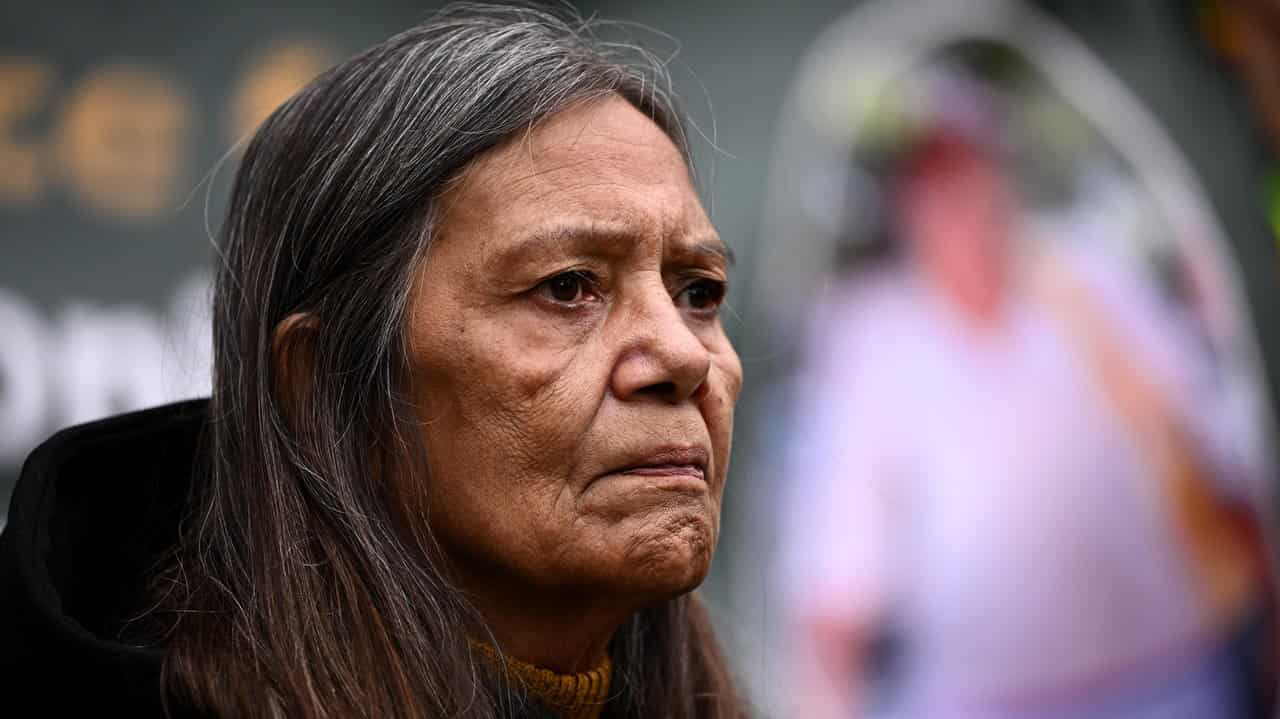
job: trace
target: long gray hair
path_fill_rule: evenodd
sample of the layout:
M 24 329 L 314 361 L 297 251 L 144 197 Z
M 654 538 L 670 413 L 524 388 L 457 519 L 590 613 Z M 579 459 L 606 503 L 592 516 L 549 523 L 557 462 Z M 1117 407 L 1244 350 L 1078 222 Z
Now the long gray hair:
M 246 148 L 217 247 L 220 265 L 214 296 L 214 386 L 206 435 L 208 466 L 197 483 L 179 546 L 156 575 L 158 641 L 166 645 L 164 683 L 172 702 L 218 716 L 379 717 L 513 716 L 528 711 L 519 692 L 488 670 L 469 644 L 468 635 L 484 636 L 484 622 L 447 580 L 427 524 L 407 517 L 405 470 L 422 461 L 406 383 L 405 317 L 414 278 L 432 238 L 435 199 L 476 156 L 572 104 L 615 93 L 646 113 L 689 158 L 688 145 L 662 63 L 641 50 L 599 40 L 595 24 L 567 12 L 454 4 L 419 26 L 391 38 L 326 72 L 271 115 Z M 743 713 L 706 616 L 696 599 L 686 596 L 638 613 L 609 646 L 617 678 L 607 715 L 672 719 L 738 716 Z

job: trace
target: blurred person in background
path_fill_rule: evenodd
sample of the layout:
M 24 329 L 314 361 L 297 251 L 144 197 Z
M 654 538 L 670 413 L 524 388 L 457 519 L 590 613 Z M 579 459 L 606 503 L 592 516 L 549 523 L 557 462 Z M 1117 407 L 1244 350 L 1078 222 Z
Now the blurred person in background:
M 214 386 L 211 399 L 160 407 L 64 430 L 37 449 L 25 466 L 0 543 L 0 704 L 49 715 L 347 717 L 729 718 L 745 714 L 696 588 L 707 574 L 717 537 L 741 367 L 719 319 L 731 259 L 696 195 L 686 134 L 659 64 L 636 47 L 601 41 L 597 22 L 528 8 L 458 5 L 328 70 L 269 116 L 246 148 L 221 234 L 214 303 Z
M 1083 237 L 1032 244 L 1019 222 L 1016 199 L 993 142 L 970 129 L 941 122 L 918 132 L 893 174 L 886 200 L 892 238 L 890 254 L 843 276 L 815 317 L 798 383 L 789 508 L 783 536 L 789 624 L 796 643 L 791 691 L 799 716 L 1123 718 L 1200 719 L 1270 715 L 1237 641 L 1262 612 L 1266 571 L 1258 537 L 1227 508 L 1248 502 L 1248 482 L 1262 475 L 1234 440 L 1232 410 L 1216 393 L 1212 365 L 1190 325 L 1174 313 L 1145 276 L 1131 275 Z

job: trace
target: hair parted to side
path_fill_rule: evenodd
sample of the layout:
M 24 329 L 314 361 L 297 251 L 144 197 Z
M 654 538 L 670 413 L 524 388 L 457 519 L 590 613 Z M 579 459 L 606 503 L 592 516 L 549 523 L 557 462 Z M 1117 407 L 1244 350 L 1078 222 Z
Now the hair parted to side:
M 180 542 L 155 579 L 155 605 L 143 619 L 166 649 L 164 680 L 169 698 L 212 715 L 314 717 L 502 717 L 526 711 L 520 693 L 491 674 L 466 639 L 484 623 L 445 578 L 426 522 L 405 517 L 403 469 L 423 465 L 406 380 L 405 320 L 413 282 L 432 237 L 434 200 L 470 160 L 574 103 L 617 93 L 653 119 L 689 158 L 688 144 L 662 62 L 637 47 L 600 40 L 600 24 L 569 11 L 457 4 L 324 73 L 269 117 L 246 148 L 217 245 L 220 263 L 214 290 L 214 383 L 206 438 L 208 466 L 197 482 Z M 610 715 L 672 719 L 741 716 L 743 711 L 701 605 L 689 595 L 639 613 L 614 637 L 615 695 Z

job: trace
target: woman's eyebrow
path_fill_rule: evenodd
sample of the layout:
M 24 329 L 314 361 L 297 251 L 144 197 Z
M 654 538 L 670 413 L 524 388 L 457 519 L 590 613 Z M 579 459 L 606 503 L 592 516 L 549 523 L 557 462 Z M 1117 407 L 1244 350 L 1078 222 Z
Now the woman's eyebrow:
M 522 235 L 511 243 L 499 249 L 489 258 L 492 265 L 499 267 L 517 266 L 533 256 L 580 252 L 586 247 L 596 248 L 600 245 L 617 243 L 620 248 L 628 247 L 624 242 L 638 236 L 634 228 L 623 224 L 592 222 L 571 222 L 538 227 Z
M 709 237 L 695 242 L 689 246 L 689 250 L 694 253 L 703 254 L 709 254 L 717 257 L 725 264 L 730 267 L 734 266 L 736 262 L 736 256 L 730 247 L 721 239 L 714 234 Z
M 643 229 L 627 223 L 588 221 L 562 223 L 536 228 L 506 246 L 499 249 L 489 258 L 491 266 L 499 269 L 518 266 L 532 257 L 543 255 L 580 253 L 588 249 L 595 254 L 624 254 L 629 251 L 633 240 L 644 234 Z M 734 253 L 716 234 L 711 233 L 691 242 L 677 241 L 671 247 L 677 254 L 694 255 L 711 255 L 728 266 L 734 265 L 736 260 Z

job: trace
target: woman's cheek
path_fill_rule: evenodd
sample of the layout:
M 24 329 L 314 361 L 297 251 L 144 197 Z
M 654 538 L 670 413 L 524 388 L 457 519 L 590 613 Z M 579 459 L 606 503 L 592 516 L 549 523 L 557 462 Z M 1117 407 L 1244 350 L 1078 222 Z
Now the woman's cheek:
M 730 348 L 728 356 L 721 356 L 717 368 L 720 388 L 718 392 L 713 392 L 707 400 L 715 405 L 708 411 L 714 416 L 708 418 L 708 426 L 717 456 L 719 486 L 716 491 L 722 491 L 727 476 L 729 457 L 731 449 L 736 401 L 742 385 L 741 368 L 736 354 Z

